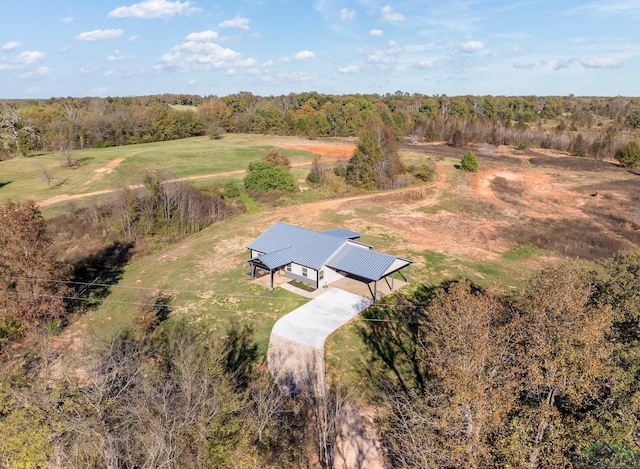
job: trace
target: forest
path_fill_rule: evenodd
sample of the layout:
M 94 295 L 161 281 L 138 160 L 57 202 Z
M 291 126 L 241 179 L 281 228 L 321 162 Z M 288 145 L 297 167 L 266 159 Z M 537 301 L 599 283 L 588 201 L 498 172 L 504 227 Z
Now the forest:
M 640 99 L 627 97 L 525 96 L 518 97 L 492 96 L 430 96 L 398 92 L 385 95 L 328 95 L 311 92 L 265 97 L 243 92 L 227 96 L 160 95 L 139 97 L 77 98 L 60 98 L 14 101 L 3 104 L 0 123 L 1 150 L 4 158 L 41 151 L 60 151 L 170 140 L 201 135 L 217 138 L 224 133 L 251 133 L 306 136 L 310 138 L 357 136 L 367 121 L 374 117 L 393 128 L 396 136 L 412 141 L 445 141 L 454 146 L 476 143 L 552 149 L 578 156 L 600 159 L 610 158 L 636 137 L 634 131 L 640 127 Z

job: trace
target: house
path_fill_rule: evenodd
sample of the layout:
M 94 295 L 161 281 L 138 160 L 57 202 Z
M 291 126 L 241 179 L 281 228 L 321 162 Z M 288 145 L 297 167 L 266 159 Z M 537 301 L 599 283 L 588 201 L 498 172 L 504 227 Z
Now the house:
M 371 246 L 359 242 L 360 234 L 346 229 L 338 229 L 320 232 L 285 223 L 276 222 L 247 246 L 250 252 L 249 262 L 253 281 L 257 269 L 268 271 L 271 277 L 272 290 L 274 274 L 283 275 L 288 278 L 300 281 L 314 288 L 325 287 L 343 278 L 351 278 L 366 283 L 375 301 L 377 293 L 377 282 L 384 279 L 391 290 L 396 272 L 407 282 L 412 261 L 402 258 L 373 250 Z M 373 282 L 374 288 L 370 290 Z

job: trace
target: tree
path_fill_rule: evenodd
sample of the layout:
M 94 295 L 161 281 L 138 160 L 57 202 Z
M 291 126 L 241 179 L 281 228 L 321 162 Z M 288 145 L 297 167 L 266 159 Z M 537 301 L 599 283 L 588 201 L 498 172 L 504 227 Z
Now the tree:
M 629 125 L 637 129 L 640 128 L 640 110 L 635 110 L 627 117 L 626 121 L 627 125 Z
M 586 434 L 586 441 L 581 441 L 576 432 L 576 424 L 595 406 L 605 399 L 614 377 L 611 345 L 606 339 L 612 320 L 611 308 L 592 305 L 590 299 L 590 287 L 584 284 L 576 270 L 566 267 L 541 272 L 530 281 L 524 293 L 513 305 L 518 314 L 512 326 L 517 352 L 514 362 L 518 364 L 520 380 L 520 398 L 519 408 L 512 418 L 512 433 L 509 438 L 508 458 L 513 467 L 563 467 L 568 464 L 567 449 L 573 446 L 592 444 L 591 435 Z
M 406 171 L 398 152 L 397 141 L 393 128 L 390 124 L 384 126 L 379 120 L 371 119 L 364 130 L 360 133 L 358 145 L 347 166 L 346 179 L 349 184 L 367 189 L 388 188 L 393 187 L 396 177 Z
M 460 167 L 463 171 L 476 172 L 478 171 L 479 167 L 478 161 L 476 156 L 473 152 L 469 151 L 462 158 L 460 163 Z
M 640 147 L 637 142 L 631 141 L 625 146 L 617 150 L 615 156 L 616 160 L 618 160 L 622 166 L 627 167 L 635 167 L 640 166 Z
M 72 296 L 72 290 L 63 282 L 70 278 L 70 267 L 56 259 L 51 250 L 52 242 L 46 231 L 46 223 L 34 201 L 14 203 L 9 200 L 0 208 L 0 324 L 18 323 L 21 328 L 64 316 L 66 312 L 66 297 Z
M 35 135 L 36 130 L 35 126 L 31 125 L 19 115 L 18 111 L 12 107 L 7 105 L 2 105 L 0 112 L 0 137 L 3 141 L 4 150 L 8 152 L 15 152 L 25 155 L 29 149 L 31 140 Z

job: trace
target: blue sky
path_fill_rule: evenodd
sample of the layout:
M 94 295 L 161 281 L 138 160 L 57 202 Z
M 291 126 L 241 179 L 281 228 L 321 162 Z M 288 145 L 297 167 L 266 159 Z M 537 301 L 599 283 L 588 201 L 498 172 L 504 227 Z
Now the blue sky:
M 313 90 L 329 94 L 402 92 L 456 95 L 615 95 L 638 96 L 640 71 L 640 0 L 617 0 L 586 2 L 562 1 L 502 1 L 310 0 L 242 0 L 214 2 L 201 0 L 1 0 L 0 7 L 3 24 L 0 34 L 0 98 L 43 98 L 63 96 L 129 96 L 162 93 L 186 93 L 221 96 L 242 91 L 266 96 Z

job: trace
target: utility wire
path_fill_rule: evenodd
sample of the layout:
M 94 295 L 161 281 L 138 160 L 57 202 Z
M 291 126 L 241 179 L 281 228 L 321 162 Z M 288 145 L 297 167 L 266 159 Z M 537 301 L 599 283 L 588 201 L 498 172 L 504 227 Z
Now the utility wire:
M 132 302 L 113 300 L 108 300 L 70 296 L 52 295 L 33 293 L 25 293 L 4 291 L 0 291 L 0 294 L 13 295 L 19 297 L 27 297 L 56 299 L 67 300 L 74 300 L 92 302 L 98 302 L 102 304 L 116 304 L 137 306 L 162 307 L 172 308 L 183 307 L 188 307 L 185 305 L 173 305 L 169 304 L 165 305 L 156 303 Z M 371 322 L 391 323 L 412 324 L 427 324 L 423 322 L 395 320 L 374 318 L 355 318 L 354 321 Z M 254 311 L 233 309 L 204 307 L 199 309 L 202 311 L 214 311 L 240 313 L 257 314 L 266 315 L 273 314 L 262 311 Z M 401 305 L 388 305 L 391 306 L 403 306 Z

